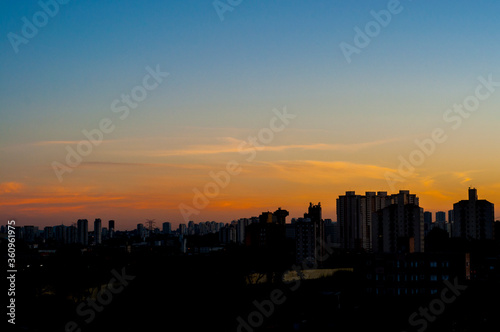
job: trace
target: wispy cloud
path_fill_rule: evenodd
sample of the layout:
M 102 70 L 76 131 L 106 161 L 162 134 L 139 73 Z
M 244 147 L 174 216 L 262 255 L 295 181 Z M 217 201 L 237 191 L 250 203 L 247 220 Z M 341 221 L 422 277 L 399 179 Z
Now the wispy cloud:
M 83 162 L 80 167 L 87 168 L 93 168 L 116 167 L 130 167 L 153 168 L 168 168 L 175 169 L 198 170 L 210 170 L 214 168 L 209 165 L 194 164 L 178 163 L 145 163 L 123 162 L 119 162 L 97 161 L 90 162 Z
M 16 193 L 21 192 L 24 186 L 22 183 L 16 182 L 2 182 L 4 183 L 0 183 L 0 194 Z
M 397 141 L 399 139 L 391 139 L 357 143 L 338 143 L 334 144 L 324 143 L 300 144 L 275 145 L 271 146 L 253 146 L 246 141 L 237 139 L 232 137 L 220 137 L 217 139 L 223 143 L 214 144 L 192 145 L 182 149 L 169 149 L 144 151 L 144 154 L 155 157 L 178 156 L 215 154 L 236 153 L 246 149 L 253 148 L 258 151 L 277 152 L 292 150 L 311 151 L 315 150 L 324 151 L 334 151 L 355 152 L 372 147 Z
M 471 174 L 481 172 L 481 170 L 467 170 L 469 171 L 455 172 L 451 173 L 457 178 L 460 179 L 460 184 L 464 184 L 473 180 Z
M 332 184 L 345 183 L 359 183 L 364 180 L 385 180 L 385 172 L 394 170 L 389 168 L 376 165 L 355 163 L 343 161 L 327 161 L 305 160 L 298 160 L 295 161 L 264 162 L 260 163 L 266 167 L 275 170 L 268 176 L 278 177 L 286 180 L 292 182 L 307 184 L 324 184 L 328 183 Z

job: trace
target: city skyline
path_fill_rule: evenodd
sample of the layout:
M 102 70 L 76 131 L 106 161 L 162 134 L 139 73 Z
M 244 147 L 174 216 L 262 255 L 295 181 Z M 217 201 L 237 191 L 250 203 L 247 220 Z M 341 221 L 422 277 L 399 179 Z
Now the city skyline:
M 163 231 L 167 223 L 170 231 L 179 231 L 182 225 L 197 224 L 214 223 L 224 225 L 228 225 L 236 222 L 239 220 L 257 218 L 262 213 L 269 213 L 274 207 L 269 207 L 245 216 L 240 215 L 238 216 L 234 215 L 227 220 L 197 220 L 181 221 L 177 222 L 163 218 L 155 219 L 144 218 L 135 220 L 135 218 L 133 223 L 125 223 L 117 222 L 118 227 L 115 229 L 115 219 L 102 218 L 101 216 L 83 217 L 79 216 L 78 220 L 73 220 L 65 222 L 44 224 L 25 223 L 16 221 L 19 226 L 34 226 L 39 228 L 57 226 L 76 226 L 82 221 L 86 221 L 86 225 L 90 221 L 95 220 L 93 224 L 99 223 L 101 228 L 107 228 L 102 223 L 101 219 L 108 222 L 110 227 L 114 230 L 121 231 L 128 231 L 133 230 L 140 225 L 145 229 L 147 224 L 152 221 L 155 229 Z M 365 213 L 359 215 L 369 215 L 368 224 L 372 223 L 371 218 L 371 214 L 389 204 L 401 195 L 409 195 L 415 199 L 416 205 L 423 209 L 425 215 L 429 214 L 429 219 L 425 218 L 425 223 L 430 222 L 438 224 L 440 222 L 452 223 L 452 217 L 455 206 L 465 200 L 465 196 L 451 204 L 451 208 L 440 210 L 430 211 L 420 204 L 420 198 L 417 193 L 411 193 L 407 190 L 399 190 L 398 192 L 372 191 L 359 192 L 353 191 L 347 191 L 336 198 L 338 207 L 339 199 L 345 199 L 351 197 L 358 200 L 354 203 L 358 208 L 367 209 Z M 324 215 L 324 204 L 319 201 L 324 218 L 321 219 L 339 222 L 339 215 L 335 209 L 334 215 Z M 295 214 L 289 214 L 290 218 L 287 224 L 291 224 L 291 220 L 301 219 L 303 215 L 304 203 L 300 209 L 303 211 Z M 366 226 L 367 220 L 348 220 L 352 223 Z M 477 188 L 468 187 L 469 196 L 472 190 L 477 196 Z M 359 199 L 364 199 L 368 197 L 372 198 L 366 203 L 360 203 Z M 371 238 L 370 232 L 361 236 Z M 282 204 L 278 204 L 279 209 L 286 206 Z M 493 214 L 493 220 L 498 221 L 498 218 Z M 481 196 L 481 201 L 485 200 L 484 196 Z M 343 211 L 340 217 L 343 218 Z M 342 218 L 340 223 L 344 222 Z M 370 248 L 369 244 L 366 249 Z
M 433 5 L 415 1 L 296 1 L 292 4 L 242 1 L 223 11 L 211 1 L 150 1 L 147 6 L 131 1 L 68 3 L 48 1 L 26 3 L 6 2 L 0 4 L 2 22 L 0 96 L 2 101 L 0 129 L 0 218 L 28 225 L 71 224 L 82 218 L 116 220 L 118 226 L 130 229 L 146 218 L 181 223 L 210 220 L 229 222 L 236 216 L 251 216 L 285 203 L 291 216 L 300 216 L 305 202 L 322 202 L 324 218 L 336 219 L 335 198 L 347 191 L 409 191 L 419 194 L 420 205 L 430 212 L 451 210 L 471 185 L 492 203 L 500 202 L 500 159 L 494 139 L 498 133 L 500 94 L 500 69 L 497 58 L 500 50 L 496 34 L 500 4 L 445 0 Z M 210 197 L 197 198 L 208 187 Z M 500 219 L 500 205 L 496 204 L 495 219 Z

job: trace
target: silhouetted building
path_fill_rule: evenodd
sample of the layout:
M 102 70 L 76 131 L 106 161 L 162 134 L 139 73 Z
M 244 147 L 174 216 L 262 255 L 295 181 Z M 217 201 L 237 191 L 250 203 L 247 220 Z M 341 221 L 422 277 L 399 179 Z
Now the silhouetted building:
M 38 232 L 38 227 L 32 226 L 24 226 L 24 240 L 28 243 L 32 243 L 35 241 L 37 230 Z
M 428 211 L 425 211 L 424 214 L 424 233 L 425 237 L 432 229 L 433 225 L 432 213 Z
M 259 217 L 259 222 L 248 225 L 245 230 L 245 242 L 247 245 L 261 247 L 271 248 L 283 245 L 286 236 L 285 231 L 286 216 L 290 213 L 286 210 L 282 210 L 280 207 L 275 213 L 267 212 L 263 212 Z
M 286 218 L 289 214 L 290 213 L 286 210 L 282 210 L 280 206 L 273 214 L 276 218 L 276 222 L 281 225 L 285 225 L 286 222 Z
M 424 223 L 427 224 L 431 225 L 433 223 L 432 214 L 431 212 L 427 211 L 425 211 L 424 214 Z
M 54 236 L 53 227 L 49 226 L 45 226 L 47 227 L 44 227 L 44 234 L 43 236 L 45 240 L 55 239 L 54 238 Z
M 324 222 L 322 218 L 322 213 L 321 204 L 316 205 L 310 204 L 307 213 L 304 214 L 304 218 L 300 218 L 294 223 L 295 229 L 296 259 L 296 263 L 309 265 L 311 267 L 321 262 L 319 258 L 324 257 L 325 245 L 325 237 Z
M 308 218 L 315 222 L 322 220 L 322 212 L 321 203 L 316 204 L 318 205 L 313 205 L 311 201 L 310 204 L 308 208 L 308 212 L 304 214 L 304 218 Z
M 272 213 L 268 211 L 269 212 L 263 212 L 259 217 L 259 223 L 262 224 L 269 224 L 276 223 L 277 221 L 276 217 Z
M 169 222 L 164 222 L 162 225 L 162 230 L 163 234 L 170 234 L 171 232 L 171 223 Z
M 398 195 L 393 195 L 392 204 L 374 213 L 373 218 L 373 251 L 377 253 L 423 252 L 424 248 L 424 218 L 423 209 L 418 206 L 418 198 L 414 195 L 409 194 L 409 191 L 400 191 Z
M 494 238 L 496 241 L 500 241 L 500 221 L 496 220 L 498 221 L 495 221 L 494 226 Z
M 179 224 L 178 230 L 180 235 L 185 235 L 187 231 L 186 224 Z
M 337 201 L 337 220 L 340 234 L 339 234 L 343 249 L 356 250 L 363 250 L 370 251 L 372 248 L 372 217 L 373 213 L 390 204 L 394 195 L 387 197 L 387 192 L 366 192 L 365 195 L 356 195 L 354 191 L 347 191 L 345 195 L 340 195 Z
M 237 242 L 237 230 L 235 225 L 233 224 L 227 224 L 227 225 L 221 228 L 219 232 L 219 241 L 224 244 L 235 243 Z
M 448 222 L 446 222 L 446 213 L 443 211 L 440 211 L 436 212 L 436 219 L 433 225 L 433 228 L 438 228 L 444 230 L 450 234 L 451 234 L 451 224 Z
M 334 222 L 330 219 L 324 219 L 324 224 L 325 240 L 329 247 L 341 248 L 340 247 L 339 228 L 337 222 Z
M 77 222 L 77 242 L 84 245 L 88 245 L 88 220 L 86 219 L 79 219 Z
M 453 231 L 453 237 L 462 238 L 469 240 L 478 240 L 493 239 L 494 206 L 495 205 L 486 200 L 478 200 L 477 191 L 475 188 L 469 188 L 469 199 L 458 202 L 453 205 L 454 222 L 452 227 Z
M 94 240 L 95 244 L 102 244 L 102 223 L 101 219 L 97 218 L 96 218 L 94 222 Z
M 102 227 L 102 239 L 104 240 L 109 238 L 109 233 L 108 228 L 104 227 Z
M 64 243 L 67 244 L 73 244 L 78 242 L 78 236 L 77 227 L 76 227 L 73 225 L 67 227 L 63 226 L 61 227 L 64 227 L 65 237 Z M 88 238 L 88 232 L 87 234 L 87 240 Z
M 63 243 L 65 242 L 66 235 L 65 228 L 67 228 L 63 225 L 58 225 L 53 227 L 54 239 L 55 237 L 56 242 Z
M 108 226 L 109 238 L 113 238 L 114 237 L 115 229 L 115 220 L 109 220 L 108 222 Z
M 241 218 L 243 219 L 239 219 L 236 224 L 236 242 L 242 244 L 245 242 L 245 230 L 247 226 L 248 226 L 250 221 L 246 218 Z
M 140 238 L 144 239 L 146 236 L 147 231 L 145 227 L 144 228 L 144 224 L 140 223 L 138 224 L 137 225 L 137 234 Z
M 435 221 L 438 222 L 446 222 L 446 213 L 443 211 L 440 211 L 436 212 L 436 217 Z

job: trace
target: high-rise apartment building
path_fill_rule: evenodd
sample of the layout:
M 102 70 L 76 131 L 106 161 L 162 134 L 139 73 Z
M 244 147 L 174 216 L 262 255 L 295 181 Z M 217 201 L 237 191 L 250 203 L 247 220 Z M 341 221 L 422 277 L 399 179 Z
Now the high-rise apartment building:
M 403 253 L 424 252 L 424 224 L 423 209 L 414 203 L 405 204 L 400 201 L 388 206 L 374 213 L 373 220 L 373 252 L 378 253 Z
M 115 220 L 109 220 L 108 223 L 108 227 L 109 237 L 112 238 L 114 237 L 115 227 Z
M 448 213 L 448 223 L 453 223 L 454 221 L 454 217 L 453 210 L 449 210 Z
M 94 240 L 95 244 L 102 244 L 102 222 L 100 218 L 96 218 L 94 222 Z
M 432 212 L 426 211 L 424 213 L 424 223 L 430 225 L 433 223 Z
M 285 240 L 286 236 L 285 226 L 286 218 L 289 214 L 288 210 L 283 210 L 280 208 L 273 213 L 268 211 L 261 214 L 258 222 L 249 224 L 245 229 L 245 244 L 258 247 L 275 248 L 282 246 Z
M 77 242 L 84 245 L 88 245 L 88 220 L 86 219 L 79 219 L 77 222 Z
M 138 224 L 137 225 L 137 235 L 144 240 L 147 236 L 147 230 L 144 225 L 145 224 L 140 223 Z
M 494 207 L 495 205 L 486 200 L 478 200 L 477 191 L 475 188 L 469 188 L 469 196 L 468 200 L 463 200 L 458 202 L 453 205 L 454 222 L 452 226 L 452 231 L 453 237 L 462 238 L 470 240 L 476 240 L 493 239 Z
M 370 251 L 372 247 L 372 213 L 390 204 L 391 196 L 387 196 L 387 192 L 366 192 L 365 195 L 358 195 L 353 191 L 347 191 L 345 195 L 340 195 L 337 201 L 337 220 L 339 227 L 340 237 L 342 248 L 352 250 L 365 250 Z
M 440 211 L 436 212 L 436 217 L 435 221 L 438 222 L 444 222 L 442 223 L 446 222 L 446 213 L 443 211 Z
M 171 223 L 169 222 L 164 222 L 162 225 L 162 230 L 163 234 L 170 234 L 171 232 Z
M 360 250 L 371 251 L 379 250 L 380 243 L 377 236 L 380 229 L 375 230 L 375 228 L 383 227 L 379 221 L 375 227 L 373 218 L 381 218 L 375 212 L 380 211 L 392 205 L 397 205 L 393 208 L 396 214 L 394 218 L 404 224 L 405 212 L 403 208 L 406 205 L 415 205 L 418 207 L 419 201 L 418 197 L 405 190 L 400 190 L 399 193 L 390 195 L 385 192 L 366 192 L 365 195 L 356 195 L 354 191 L 347 191 L 345 195 L 341 195 L 337 200 L 337 220 L 339 227 L 340 239 L 342 248 L 350 250 Z M 423 225 L 418 230 L 418 244 L 413 245 L 420 250 L 420 240 L 423 240 Z M 422 219 L 423 224 L 423 212 L 417 217 Z M 377 238 L 377 248 L 374 248 L 374 242 Z M 421 223 L 418 223 L 419 228 Z
M 186 224 L 180 223 L 182 224 L 179 224 L 178 230 L 180 235 L 185 235 L 187 231 L 187 229 Z
M 325 249 L 324 250 L 325 240 L 325 231 L 324 222 L 322 218 L 322 211 L 321 204 L 314 205 L 310 203 L 307 213 L 304 214 L 304 218 L 300 218 L 294 222 L 295 229 L 296 257 L 296 262 L 299 264 L 305 264 L 310 266 L 314 266 L 319 262 L 319 258 L 323 256 Z

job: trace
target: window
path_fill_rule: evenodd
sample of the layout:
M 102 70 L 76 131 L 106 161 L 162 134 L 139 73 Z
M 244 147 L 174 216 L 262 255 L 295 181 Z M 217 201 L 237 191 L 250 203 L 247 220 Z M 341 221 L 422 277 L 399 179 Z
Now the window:
M 437 267 L 437 262 L 436 261 L 432 261 L 431 263 L 430 261 L 430 267 Z
M 438 280 L 437 275 L 431 275 L 430 278 L 431 281 L 437 281 Z

